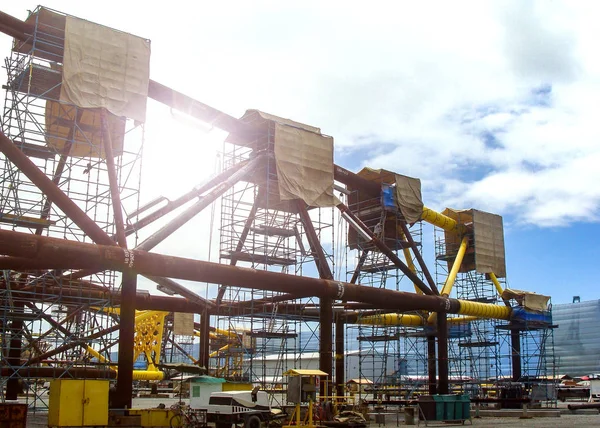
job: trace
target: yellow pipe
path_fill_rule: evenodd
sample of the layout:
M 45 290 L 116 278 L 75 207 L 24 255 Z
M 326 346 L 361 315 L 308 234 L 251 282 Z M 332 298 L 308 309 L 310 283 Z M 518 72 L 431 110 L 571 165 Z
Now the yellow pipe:
M 446 280 L 441 292 L 441 296 L 449 296 L 456 279 L 458 273 L 462 264 L 468 245 L 468 237 L 463 237 L 455 259 L 450 272 Z
M 234 344 L 230 343 L 211 353 L 209 355 L 210 358 L 213 358 L 218 356 L 219 352 L 225 351 L 231 347 Z
M 156 370 L 133 370 L 133 380 L 163 380 L 164 376 L 163 372 Z M 98 359 L 102 363 L 110 363 L 107 359 L 95 350 L 88 345 L 86 345 L 86 351 L 94 357 Z M 117 366 L 113 364 L 109 364 L 109 368 L 114 371 L 118 374 Z
M 462 300 L 459 300 L 460 306 L 458 313 L 464 315 L 476 316 L 482 318 L 501 319 L 506 320 L 510 319 L 512 311 L 510 307 L 503 306 Z
M 460 235 L 464 234 L 467 230 L 466 226 L 447 216 L 424 206 L 422 214 L 421 219 L 448 232 L 452 232 Z
M 356 323 L 363 325 L 394 326 L 398 325 L 407 326 L 423 326 L 424 322 L 423 318 L 417 315 L 413 315 L 390 313 L 385 314 L 381 314 L 363 317 L 358 319 Z
M 496 276 L 493 272 L 490 272 L 489 275 L 492 281 L 496 288 L 497 292 L 500 297 L 502 296 L 503 290 L 501 285 L 498 280 Z

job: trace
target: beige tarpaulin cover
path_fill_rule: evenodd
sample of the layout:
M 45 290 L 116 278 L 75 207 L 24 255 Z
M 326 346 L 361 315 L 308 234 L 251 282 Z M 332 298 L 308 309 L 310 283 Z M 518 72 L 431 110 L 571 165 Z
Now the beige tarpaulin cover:
M 63 72 L 60 100 L 85 108 L 105 108 L 117 116 L 124 116 L 140 122 L 145 122 L 149 77 L 150 41 L 145 39 L 67 15 L 66 21 L 64 49 Z
M 173 327 L 173 335 L 194 336 L 194 314 L 186 313 L 174 312 Z
M 503 299 L 515 299 L 519 304 L 527 309 L 537 311 L 546 311 L 548 308 L 548 302 L 551 297 L 535 293 L 513 289 L 508 289 L 508 288 L 503 291 L 502 296 Z
M 302 199 L 308 206 L 334 206 L 333 183 L 334 179 L 333 156 L 333 138 L 292 126 L 276 123 L 274 151 L 276 161 L 280 196 L 280 200 Z
M 506 276 L 505 253 L 502 216 L 472 209 L 473 217 L 474 242 L 475 254 L 475 267 L 478 273 L 494 273 L 497 277 L 502 278 Z
M 63 152 L 68 141 L 73 142 L 68 155 L 78 157 L 105 157 L 104 147 L 104 136 L 102 130 L 100 114 L 97 110 L 79 109 L 71 105 L 48 100 L 46 102 L 45 115 L 46 139 L 48 146 L 60 153 Z M 114 157 L 123 153 L 123 145 L 125 130 L 125 119 L 108 113 L 107 117 Z M 75 126 L 75 120 L 78 113 L 77 126 Z
M 423 206 L 421 190 L 421 182 L 419 179 L 397 174 L 396 175 L 396 192 L 397 204 L 401 212 L 407 223 L 414 223 L 420 220 L 423 210 Z

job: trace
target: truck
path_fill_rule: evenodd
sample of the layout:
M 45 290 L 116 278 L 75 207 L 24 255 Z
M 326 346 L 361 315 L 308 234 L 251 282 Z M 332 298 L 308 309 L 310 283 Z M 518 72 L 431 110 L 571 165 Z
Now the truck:
M 270 405 L 267 392 L 259 391 L 256 388 L 251 391 L 243 391 L 211 392 L 207 406 L 206 405 L 199 409 L 206 411 L 207 422 L 213 422 L 216 428 L 230 428 L 234 424 L 243 424 L 243 428 L 260 428 L 273 420 L 284 417 L 283 412 L 279 409 L 272 409 Z

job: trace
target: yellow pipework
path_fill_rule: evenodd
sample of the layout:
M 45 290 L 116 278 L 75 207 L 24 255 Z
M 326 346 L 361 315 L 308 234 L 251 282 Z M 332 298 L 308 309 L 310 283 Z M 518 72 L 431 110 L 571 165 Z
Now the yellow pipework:
M 503 290 L 501 285 L 498 280 L 496 276 L 493 272 L 492 272 L 489 273 L 490 278 L 495 286 L 498 294 L 500 296 L 502 296 Z
M 133 370 L 133 380 L 163 380 L 164 376 L 163 372 L 156 370 Z M 86 345 L 86 351 L 91 355 L 96 358 L 102 363 L 110 363 L 107 359 L 95 350 L 88 345 Z M 109 364 L 109 368 L 117 373 L 118 377 L 118 370 L 116 364 Z
M 230 343 L 209 354 L 209 357 L 212 358 L 217 357 L 219 353 L 227 350 L 234 344 Z
M 501 319 L 506 320 L 510 319 L 512 309 L 509 307 L 498 305 L 461 300 L 459 300 L 460 306 L 458 313 L 464 315 L 468 315 L 482 318 Z
M 464 234 L 467 230 L 466 226 L 449 217 L 424 206 L 422 214 L 421 219 L 448 232 L 452 232 L 460 235 Z
M 441 292 L 441 296 L 449 296 L 463 261 L 468 245 L 468 237 L 463 237 L 455 259 L 450 272 L 445 282 Z
M 406 326 L 424 326 L 424 319 L 417 315 L 413 315 L 390 313 L 386 314 L 382 314 L 367 316 L 358 319 L 356 323 L 364 325 L 393 326 L 399 325 Z

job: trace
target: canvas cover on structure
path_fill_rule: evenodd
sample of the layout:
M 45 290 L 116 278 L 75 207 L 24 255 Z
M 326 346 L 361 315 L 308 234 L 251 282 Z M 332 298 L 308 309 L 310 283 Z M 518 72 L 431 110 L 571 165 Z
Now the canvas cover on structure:
M 551 296 L 547 296 L 531 292 L 507 288 L 503 291 L 502 296 L 503 299 L 515 299 L 520 305 L 529 310 L 538 311 L 548 311 L 548 302 Z
M 397 174 L 395 175 L 396 185 L 396 195 L 398 207 L 407 223 L 411 224 L 419 221 L 423 212 L 423 206 L 421 190 L 421 182 L 419 179 Z
M 115 115 L 131 118 L 139 122 L 145 122 L 149 77 L 150 41 L 139 37 L 71 16 L 66 16 L 63 67 L 63 78 L 61 89 L 60 100 L 84 108 L 105 108 Z
M 190 313 L 173 312 L 173 335 L 194 336 L 194 315 Z
M 69 141 L 71 145 L 66 155 L 78 157 L 105 157 L 105 136 L 102 131 L 101 116 L 98 110 L 77 108 L 70 105 L 48 100 L 45 109 L 46 143 L 53 149 L 59 153 L 63 153 Z M 125 119 L 108 113 L 107 119 L 112 147 L 114 156 L 119 156 L 123 151 L 125 128 Z

